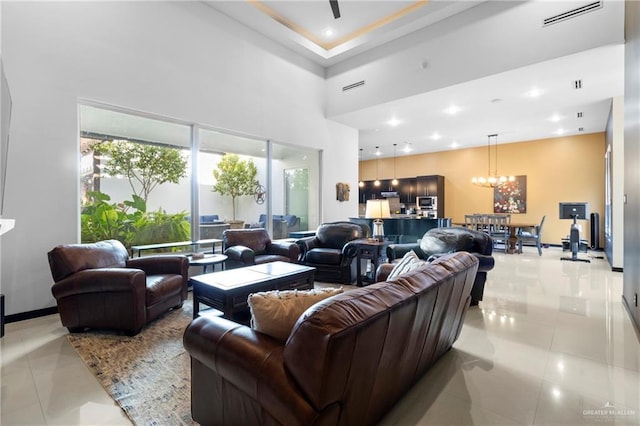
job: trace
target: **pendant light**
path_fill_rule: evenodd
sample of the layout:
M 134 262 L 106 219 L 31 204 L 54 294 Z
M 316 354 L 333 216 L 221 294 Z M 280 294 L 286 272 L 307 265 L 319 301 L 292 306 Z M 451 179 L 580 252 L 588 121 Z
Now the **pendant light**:
M 379 146 L 376 146 L 376 157 L 377 155 L 376 162 L 376 178 L 374 182 L 374 186 L 377 187 L 381 186 L 380 185 L 379 176 L 378 178 L 379 162 L 379 157 L 380 155 Z
M 488 135 L 488 145 L 487 149 L 488 155 L 488 175 L 485 177 L 473 177 L 472 182 L 474 185 L 493 188 L 509 182 L 515 181 L 515 176 L 498 176 L 497 170 L 498 154 L 497 149 L 498 151 L 497 142 L 498 134 Z M 491 139 L 494 138 L 495 164 L 494 172 L 491 171 Z
M 358 185 L 360 188 L 364 187 L 364 182 L 361 178 L 360 173 L 360 165 L 359 168 L 359 180 Z M 362 154 L 363 148 L 360 148 L 359 160 L 361 161 L 362 159 Z
M 394 148 L 394 156 L 393 161 L 394 169 L 394 173 L 393 175 L 394 177 L 391 183 L 393 187 L 394 186 L 398 185 L 398 181 L 396 175 L 396 150 L 397 144 L 395 143 L 393 144 Z

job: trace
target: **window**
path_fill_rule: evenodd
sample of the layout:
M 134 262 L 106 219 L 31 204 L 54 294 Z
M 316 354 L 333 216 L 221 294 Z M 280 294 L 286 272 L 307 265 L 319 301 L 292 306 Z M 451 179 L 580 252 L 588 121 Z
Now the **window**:
M 223 230 L 233 227 L 266 227 L 273 239 L 288 238 L 291 231 L 314 229 L 318 226 L 319 206 L 319 151 L 291 146 L 204 127 L 194 123 L 184 123 L 102 106 L 80 104 L 80 174 L 81 242 L 89 242 L 112 238 L 122 241 L 126 246 L 202 239 L 221 238 Z M 255 171 L 255 175 L 248 180 L 240 193 L 227 191 L 218 184 L 214 171 L 220 172 L 219 164 L 224 161 L 239 161 Z

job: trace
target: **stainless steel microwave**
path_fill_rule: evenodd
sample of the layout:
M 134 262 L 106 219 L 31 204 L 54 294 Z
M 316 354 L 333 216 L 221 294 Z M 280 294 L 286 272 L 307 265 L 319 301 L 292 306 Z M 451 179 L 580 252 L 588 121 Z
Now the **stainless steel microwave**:
M 418 196 L 416 199 L 416 204 L 418 209 L 423 210 L 437 210 L 437 196 Z

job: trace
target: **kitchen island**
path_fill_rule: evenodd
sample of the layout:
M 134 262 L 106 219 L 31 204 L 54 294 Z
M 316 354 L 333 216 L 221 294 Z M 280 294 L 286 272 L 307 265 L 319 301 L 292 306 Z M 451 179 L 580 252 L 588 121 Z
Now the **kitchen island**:
M 441 227 L 447 227 L 451 226 L 451 218 L 428 218 L 416 215 L 395 215 L 390 218 L 383 218 L 383 223 L 385 240 L 395 243 L 414 243 L 421 238 L 429 229 Z M 351 222 L 368 225 L 373 231 L 373 219 L 361 217 L 353 217 L 349 218 Z

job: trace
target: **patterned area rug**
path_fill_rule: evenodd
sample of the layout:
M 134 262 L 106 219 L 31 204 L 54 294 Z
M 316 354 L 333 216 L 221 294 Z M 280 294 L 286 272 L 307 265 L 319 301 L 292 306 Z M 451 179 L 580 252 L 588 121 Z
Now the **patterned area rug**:
M 192 301 L 186 300 L 182 309 L 171 311 L 145 327 L 137 336 L 131 337 L 107 331 L 93 331 L 68 335 L 68 339 L 83 360 L 109 394 L 123 409 L 135 425 L 194 425 L 190 411 L 190 359 L 182 344 L 182 337 L 185 329 L 192 319 Z

